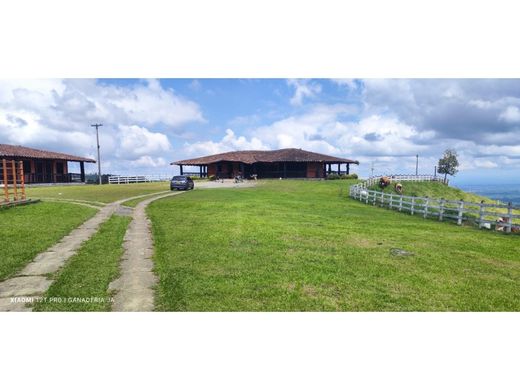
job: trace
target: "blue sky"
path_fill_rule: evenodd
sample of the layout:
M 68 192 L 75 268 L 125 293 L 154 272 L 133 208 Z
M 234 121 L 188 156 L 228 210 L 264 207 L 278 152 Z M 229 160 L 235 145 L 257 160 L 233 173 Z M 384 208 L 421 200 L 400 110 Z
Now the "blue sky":
M 369 79 L 363 80 L 341 79 L 146 79 L 49 79 L 45 80 L 0 80 L 0 143 L 16 144 L 95 157 L 95 138 L 90 123 L 102 122 L 101 135 L 103 171 L 114 173 L 172 173 L 171 161 L 232 150 L 296 147 L 359 160 L 361 164 L 357 170 L 362 175 L 369 174 L 372 163 L 376 174 L 407 173 L 415 171 L 415 155 L 420 154 L 420 173 L 432 173 L 438 159 L 447 147 L 454 148 L 460 155 L 460 172 L 454 180 L 458 183 L 520 183 L 520 80 L 489 79 Z

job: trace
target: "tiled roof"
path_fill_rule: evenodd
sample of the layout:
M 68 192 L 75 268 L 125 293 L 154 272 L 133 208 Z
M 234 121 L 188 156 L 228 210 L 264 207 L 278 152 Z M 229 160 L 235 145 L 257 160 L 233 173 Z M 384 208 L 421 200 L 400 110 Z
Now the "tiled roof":
M 360 164 L 357 160 L 335 157 L 294 148 L 283 149 L 270 151 L 253 150 L 247 151 L 237 151 L 218 154 L 191 159 L 177 161 L 170 164 L 175 165 L 204 165 L 223 161 L 240 162 L 247 164 L 262 162 L 268 163 L 271 162 L 315 162 L 338 163 L 347 163 Z
M 43 159 L 64 160 L 78 162 L 86 162 L 95 163 L 96 161 L 92 159 L 62 153 L 47 151 L 20 146 L 3 144 L 0 144 L 0 158 L 26 158 Z

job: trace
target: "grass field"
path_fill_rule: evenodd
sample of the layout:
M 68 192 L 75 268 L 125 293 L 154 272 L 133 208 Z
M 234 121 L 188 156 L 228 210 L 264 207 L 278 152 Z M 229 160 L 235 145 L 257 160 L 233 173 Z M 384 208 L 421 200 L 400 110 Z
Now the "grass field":
M 438 182 L 411 182 L 405 181 L 401 183 L 403 187 L 403 195 L 434 198 L 443 198 L 453 200 L 462 200 L 470 202 L 478 203 L 483 200 L 487 203 L 494 203 L 491 199 L 476 194 L 465 192 L 455 187 L 448 186 Z M 382 191 L 388 193 L 398 194 L 393 183 L 390 185 L 382 190 L 377 184 L 369 188 L 372 190 Z
M 81 247 L 79 251 L 70 259 L 62 270 L 55 276 L 55 280 L 45 295 L 46 300 L 35 304 L 34 311 L 109 311 L 111 306 L 109 294 L 107 290 L 109 283 L 117 277 L 119 272 L 119 262 L 123 252 L 122 244 L 126 229 L 130 221 L 131 217 L 113 216 L 102 225 L 97 233 Z M 88 298 L 84 303 L 80 298 Z
M 169 182 L 159 182 L 156 183 L 122 184 L 118 185 L 101 185 L 56 186 L 42 187 L 35 187 L 27 188 L 27 196 L 31 198 L 45 198 L 68 199 L 79 200 L 91 202 L 97 202 L 108 203 L 135 196 L 144 195 L 162 191 L 169 190 Z
M 157 310 L 188 311 L 507 311 L 520 309 L 520 258 L 518 254 L 519 237 L 427 220 L 364 204 L 347 198 L 348 181 L 276 181 L 266 183 L 258 188 L 193 191 L 186 196 L 160 200 L 150 205 L 148 211 L 152 221 L 156 247 L 155 264 L 160 280 L 156 293 Z M 411 256 L 396 256 L 391 253 L 395 247 L 410 252 Z
M 0 280 L 6 279 L 19 271 L 39 253 L 45 250 L 97 212 L 95 209 L 81 205 L 40 202 L 39 203 L 5 209 L 0 209 L 0 230 L 2 234 L 0 250 Z

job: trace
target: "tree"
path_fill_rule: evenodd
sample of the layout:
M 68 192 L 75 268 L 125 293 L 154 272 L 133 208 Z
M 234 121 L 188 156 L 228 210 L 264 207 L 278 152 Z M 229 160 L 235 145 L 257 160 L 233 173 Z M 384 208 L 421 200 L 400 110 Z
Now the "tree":
M 455 150 L 451 149 L 447 149 L 444 153 L 443 157 L 439 159 L 437 172 L 440 174 L 444 174 L 444 181 L 446 182 L 447 175 L 451 175 L 451 176 L 455 175 L 458 171 L 457 167 L 460 165 L 457 158 L 458 156 Z

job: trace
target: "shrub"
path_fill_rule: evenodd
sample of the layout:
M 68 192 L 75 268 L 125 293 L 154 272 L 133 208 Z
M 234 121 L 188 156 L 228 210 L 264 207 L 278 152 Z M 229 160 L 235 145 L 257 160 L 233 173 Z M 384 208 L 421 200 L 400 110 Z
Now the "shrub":
M 328 180 L 336 180 L 340 179 L 340 175 L 339 175 L 335 173 L 332 173 L 326 176 L 327 181 Z
M 355 173 L 351 174 L 349 174 L 341 175 L 341 179 L 344 180 L 358 179 L 358 175 Z
M 214 181 L 216 180 L 216 176 L 214 175 L 210 175 L 208 178 L 209 181 Z

